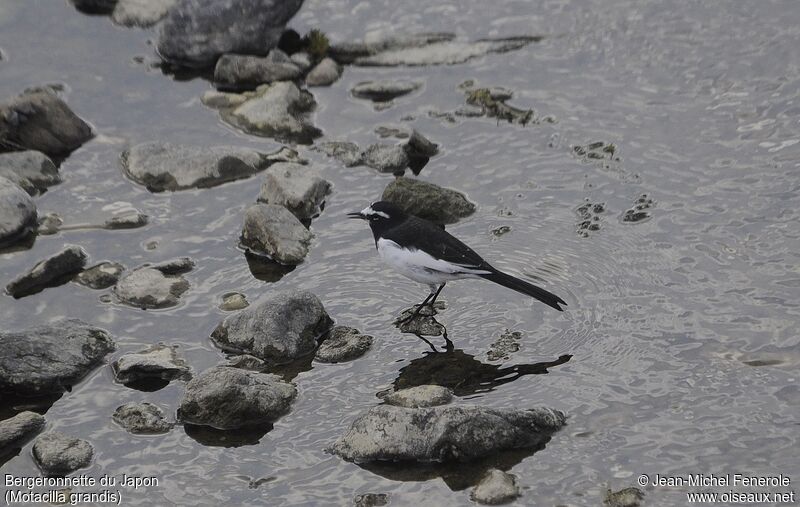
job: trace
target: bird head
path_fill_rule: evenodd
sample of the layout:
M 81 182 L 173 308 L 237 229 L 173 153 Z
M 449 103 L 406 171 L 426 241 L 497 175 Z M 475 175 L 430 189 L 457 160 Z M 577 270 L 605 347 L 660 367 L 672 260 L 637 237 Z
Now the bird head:
M 359 212 L 354 212 L 346 214 L 350 218 L 361 219 L 367 221 L 373 229 L 389 227 L 400 223 L 406 219 L 408 215 L 398 206 L 390 202 L 384 201 L 379 201 L 371 204 Z

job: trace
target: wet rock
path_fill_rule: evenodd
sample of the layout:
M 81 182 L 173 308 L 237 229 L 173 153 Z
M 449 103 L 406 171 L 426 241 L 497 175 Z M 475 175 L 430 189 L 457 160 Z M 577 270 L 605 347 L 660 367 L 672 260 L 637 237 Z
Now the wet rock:
M 447 404 L 451 402 L 453 398 L 453 394 L 451 390 L 445 387 L 437 385 L 422 385 L 405 389 L 390 393 L 383 398 L 384 402 L 390 405 L 409 408 L 418 408 L 438 406 Z
M 308 252 L 313 235 L 290 211 L 281 205 L 267 204 L 253 204 L 245 212 L 244 223 L 241 238 L 241 245 L 256 254 L 265 255 L 282 264 L 295 265 L 303 261 Z
M 65 284 L 71 276 L 81 271 L 86 264 L 87 254 L 81 247 L 73 245 L 67 245 L 63 250 L 46 259 L 39 262 L 27 273 L 16 278 L 6 286 L 6 292 L 15 298 L 19 298 L 40 292 L 44 288 Z
M 494 341 L 490 346 L 490 350 L 487 354 L 489 361 L 504 360 L 508 360 L 512 354 L 520 349 L 520 341 L 524 335 L 518 331 L 511 331 L 506 329 L 497 340 Z
M 224 121 L 251 134 L 295 142 L 302 144 L 311 144 L 314 139 L 322 135 L 321 131 L 310 123 L 310 114 L 317 105 L 313 97 L 307 90 L 301 90 L 292 82 L 283 81 L 259 86 L 255 91 L 243 93 L 247 99 L 237 106 L 220 108 L 220 114 Z
M 0 245 L 9 244 L 24 236 L 36 226 L 37 218 L 36 205 L 29 195 L 20 187 L 8 179 L 0 176 Z
M 145 379 L 159 379 L 169 381 L 177 379 L 187 379 L 191 377 L 191 369 L 182 358 L 178 357 L 177 346 L 170 346 L 160 343 L 144 350 L 134 353 L 125 354 L 111 364 L 116 381 L 123 384 L 133 383 Z
M 522 410 L 503 410 L 474 406 L 448 406 L 414 409 L 380 405 L 372 408 L 354 422 L 346 434 L 333 444 L 330 451 L 349 461 L 412 460 L 421 462 L 448 461 L 465 461 L 484 457 L 506 450 L 528 448 L 534 448 L 549 440 L 550 435 L 566 424 L 564 413 L 546 408 Z
M 626 210 L 622 216 L 621 221 L 624 223 L 636 223 L 644 221 L 651 217 L 650 209 L 655 206 L 653 199 L 648 197 L 647 194 L 642 194 L 636 201 L 630 209 Z
M 354 507 L 381 507 L 389 504 L 389 495 L 384 493 L 364 493 L 366 494 L 355 495 L 353 503 Z
M 225 366 L 237 368 L 254 371 L 263 372 L 269 365 L 263 360 L 249 354 L 243 354 L 229 358 L 225 364 Z
M 134 181 L 146 186 L 151 192 L 173 191 L 194 188 L 206 188 L 248 177 L 279 161 L 297 161 L 297 153 L 287 148 L 283 148 L 273 153 L 265 154 L 251 149 L 231 146 L 199 147 L 158 142 L 150 142 L 137 145 L 122 153 L 121 162 L 125 174 Z
M 109 14 L 113 11 L 118 0 L 69 0 L 79 11 L 89 14 L 102 14 L 104 15 Z
M 284 206 L 300 220 L 310 219 L 319 214 L 325 201 L 325 197 L 331 193 L 331 184 L 321 176 L 319 172 L 307 166 L 289 163 L 278 163 L 269 168 L 265 173 L 265 177 L 257 200 L 264 203 Z
M 0 421 L 0 456 L 8 450 L 19 447 L 44 429 L 45 423 L 45 418 L 41 415 L 37 413 L 29 411 L 25 411 L 15 415 L 14 417 Z
M 512 229 L 510 226 L 504 225 L 503 226 L 499 226 L 494 228 L 491 230 L 491 234 L 496 237 L 499 237 L 504 235 L 511 231 Z
M 181 257 L 173 259 L 154 264 L 146 265 L 161 272 L 166 275 L 174 275 L 187 273 L 195 268 L 195 262 L 189 257 Z
M 428 157 L 433 157 L 439 153 L 438 144 L 431 141 L 417 131 L 412 129 L 410 136 L 405 146 L 405 148 L 409 156 Z
M 605 496 L 603 504 L 609 507 L 637 507 L 641 505 L 641 503 L 645 496 L 641 490 L 635 487 L 629 487 L 613 493 L 612 490 L 608 489 Z
M 0 177 L 4 177 L 20 186 L 32 196 L 45 191 L 49 186 L 59 183 L 61 179 L 57 168 L 50 158 L 38 151 L 29 150 L 20 152 L 0 153 Z
M 0 391 L 29 396 L 66 392 L 90 371 L 100 364 L 105 356 L 115 349 L 114 341 L 107 332 L 78 320 L 69 319 L 14 332 L 0 332 Z
M 352 63 L 359 58 L 374 55 L 386 51 L 422 47 L 436 43 L 450 41 L 455 38 L 455 34 L 449 33 L 422 33 L 418 34 L 409 34 L 389 35 L 381 34 L 365 37 L 364 42 L 349 42 L 337 44 L 330 47 L 329 54 L 337 61 L 341 63 Z
M 605 211 L 605 203 L 593 203 L 586 199 L 584 203 L 575 210 L 579 220 L 576 226 L 576 232 L 583 237 L 588 237 L 591 232 L 600 230 L 601 224 L 600 214 Z
M 68 436 L 60 432 L 53 431 L 39 436 L 33 444 L 33 457 L 45 476 L 65 476 L 79 469 L 89 465 L 93 456 L 93 448 L 91 444 L 84 440 Z
M 150 267 L 142 267 L 132 271 L 120 279 L 114 287 L 114 292 L 123 303 L 143 309 L 152 309 L 172 307 L 178 304 L 180 296 L 188 290 L 191 285 L 181 276 L 170 276 L 157 269 Z
M 363 153 L 359 146 L 354 143 L 348 142 L 333 141 L 331 142 L 324 142 L 314 146 L 311 150 L 319 151 L 338 160 L 347 167 L 353 167 L 363 164 Z
M 113 21 L 117 24 L 130 27 L 140 27 L 144 28 L 152 26 L 164 18 L 172 7 L 176 4 L 177 0 L 118 0 L 111 16 Z
M 466 100 L 469 105 L 480 108 L 482 115 L 495 118 L 512 123 L 517 123 L 523 125 L 530 123 L 534 120 L 534 113 L 532 109 L 524 110 L 516 108 L 505 103 L 505 99 L 506 95 L 500 94 L 493 95 L 492 90 L 487 88 L 479 88 L 469 92 Z
M 125 268 L 123 265 L 113 262 L 101 262 L 85 270 L 77 275 L 73 281 L 93 289 L 105 289 L 116 284 L 118 280 Z
M 63 224 L 63 219 L 56 213 L 50 212 L 38 218 L 38 226 L 36 232 L 39 235 L 53 235 L 60 231 Z
M 178 0 L 165 19 L 158 36 L 157 50 L 161 58 L 169 62 L 192 67 L 211 67 L 220 55 L 228 53 L 263 55 L 276 46 L 286 24 L 302 5 L 302 0 L 240 0 L 236 2 L 221 3 L 216 0 Z
M 113 230 L 124 229 L 129 229 L 142 227 L 148 224 L 149 216 L 137 210 L 132 210 L 109 218 L 105 221 L 104 226 L 107 229 Z
M 175 425 L 166 420 L 164 412 L 157 406 L 147 402 L 130 402 L 118 407 L 112 415 L 112 419 L 130 433 L 137 434 L 155 434 L 168 432 Z
M 23 93 L 10 101 L 0 105 L 0 150 L 36 150 L 51 156 L 68 154 L 93 137 L 92 129 L 70 109 L 65 102 L 53 93 L 45 91 L 36 91 L 29 93 Z
M 238 313 L 229 316 L 216 328 L 211 337 L 215 344 L 225 351 L 251 354 L 261 359 L 277 362 L 286 362 L 310 354 L 316 347 L 316 339 L 329 329 L 332 322 L 319 299 L 311 292 L 298 291 L 279 293 Z
M 398 97 L 406 95 L 417 90 L 423 85 L 419 82 L 398 80 L 384 80 L 380 81 L 371 81 L 361 82 L 355 85 L 351 90 L 351 94 L 355 97 L 370 100 L 376 102 L 386 102 Z
M 422 307 L 415 318 L 410 318 L 412 314 L 416 311 L 416 306 L 404 310 L 398 318 L 393 322 L 401 332 L 415 334 L 421 336 L 442 336 L 445 332 L 445 327 L 434 319 L 439 310 L 444 310 L 446 307 L 444 301 L 438 301 L 434 303 L 434 309 L 429 306 Z
M 335 363 L 353 360 L 363 355 L 368 351 L 372 344 L 373 340 L 372 336 L 362 334 L 356 329 L 344 326 L 336 326 L 330 332 L 329 337 L 322 342 L 317 351 L 315 357 L 316 361 L 327 363 Z
M 407 152 L 402 146 L 380 143 L 376 143 L 369 146 L 363 153 L 363 161 L 364 165 L 384 173 L 397 173 L 402 174 L 409 164 L 410 160 Z
M 224 311 L 234 311 L 246 308 L 249 304 L 244 294 L 233 292 L 235 293 L 229 293 L 224 295 L 222 303 L 220 304 L 220 308 Z
M 252 89 L 259 85 L 279 81 L 295 80 L 301 77 L 302 71 L 298 66 L 291 62 L 277 61 L 273 58 L 234 54 L 225 54 L 218 58 L 214 73 L 214 80 L 217 87 L 223 89 Z
M 352 62 L 356 65 L 365 66 L 410 66 L 433 65 L 451 65 L 465 62 L 473 58 L 493 53 L 503 53 L 519 49 L 533 42 L 539 41 L 542 37 L 530 36 L 522 36 L 497 39 L 485 39 L 472 42 L 455 40 L 449 40 L 434 42 L 430 44 L 382 51 L 372 55 L 358 57 Z
M 521 492 L 514 475 L 502 471 L 497 469 L 490 469 L 484 476 L 472 491 L 471 496 L 472 500 L 485 505 L 497 505 L 510 502 L 520 496 Z
M 243 94 L 218 91 L 216 90 L 207 90 L 201 97 L 201 102 L 208 107 L 216 109 L 229 108 L 234 108 L 242 104 L 249 99 Z
M 179 417 L 183 422 L 226 430 L 267 424 L 287 413 L 297 393 L 294 387 L 273 375 L 226 367 L 216 367 L 206 371 L 188 383 L 179 410 Z
M 306 76 L 306 86 L 329 86 L 340 78 L 342 71 L 341 67 L 332 59 L 328 57 L 326 57 L 317 64 Z
M 462 193 L 430 183 L 414 179 L 400 177 L 391 182 L 383 191 L 382 200 L 393 202 L 402 208 L 407 212 L 440 224 L 451 224 L 474 213 L 476 206 L 465 197 Z
M 612 143 L 607 143 L 599 141 L 586 144 L 587 145 L 577 145 L 572 147 L 573 153 L 578 157 L 585 161 L 598 160 L 614 160 L 617 155 L 617 147 Z

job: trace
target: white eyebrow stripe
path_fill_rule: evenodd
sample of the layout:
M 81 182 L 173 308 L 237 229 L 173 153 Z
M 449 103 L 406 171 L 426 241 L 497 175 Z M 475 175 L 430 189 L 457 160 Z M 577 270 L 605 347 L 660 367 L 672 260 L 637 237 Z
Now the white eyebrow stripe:
M 361 214 L 365 216 L 377 215 L 387 219 L 389 218 L 389 215 L 383 212 L 374 210 L 371 206 L 368 206 L 361 211 Z

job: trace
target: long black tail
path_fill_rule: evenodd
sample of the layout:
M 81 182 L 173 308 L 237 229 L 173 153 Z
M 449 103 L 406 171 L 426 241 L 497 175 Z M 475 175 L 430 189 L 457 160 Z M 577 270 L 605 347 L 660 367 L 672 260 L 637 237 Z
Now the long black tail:
M 533 297 L 538 300 L 559 311 L 563 311 L 559 304 L 566 305 L 568 304 L 553 293 L 527 282 L 497 270 L 492 273 L 484 275 L 478 275 L 483 278 L 489 280 L 516 291 Z

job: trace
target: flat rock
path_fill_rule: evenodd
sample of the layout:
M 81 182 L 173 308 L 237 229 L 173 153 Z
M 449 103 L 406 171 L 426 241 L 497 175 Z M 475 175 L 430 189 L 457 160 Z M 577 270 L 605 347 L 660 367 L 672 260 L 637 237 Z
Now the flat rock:
M 203 147 L 171 144 L 159 142 L 150 142 L 137 145 L 122 153 L 121 160 L 123 170 L 130 179 L 145 186 L 152 192 L 172 191 L 196 188 L 206 188 L 248 177 L 266 168 L 273 163 L 279 161 L 297 161 L 297 152 L 284 148 L 268 155 L 248 148 L 228 146 Z
M 497 469 L 490 469 L 484 476 L 472 491 L 471 496 L 472 500 L 485 505 L 497 505 L 510 502 L 520 496 L 521 492 L 514 475 L 502 471 Z
M 27 232 L 36 227 L 37 219 L 36 205 L 29 195 L 19 186 L 7 178 L 0 176 L 0 245 L 11 244 L 17 239 L 25 236 Z
M 524 410 L 504 410 L 473 406 L 448 406 L 425 408 L 404 408 L 387 405 L 380 405 L 372 408 L 354 422 L 346 434 L 333 444 L 330 451 L 349 461 L 412 460 L 422 462 L 465 461 L 485 457 L 502 451 L 525 448 L 534 448 L 549 440 L 550 435 L 565 425 L 566 419 L 563 413 L 547 408 L 540 408 Z
M 45 476 L 65 476 L 81 468 L 87 467 L 91 462 L 93 455 L 93 446 L 87 441 L 69 436 L 59 432 L 53 431 L 39 436 L 33 444 L 33 457 Z
M 451 390 L 445 387 L 437 385 L 421 385 L 393 392 L 385 396 L 382 400 L 387 404 L 401 407 L 412 408 L 432 407 L 447 404 L 451 402 L 453 398 L 453 394 Z
M 214 80 L 217 87 L 223 89 L 252 89 L 259 85 L 279 81 L 288 81 L 300 78 L 303 71 L 291 61 L 277 61 L 273 58 L 234 54 L 224 54 L 217 61 L 214 73 Z
M 317 350 L 315 357 L 316 361 L 327 363 L 335 363 L 353 360 L 365 354 L 371 347 L 373 340 L 372 336 L 361 334 L 357 329 L 344 326 L 336 326 L 330 332 L 329 336 L 322 343 Z
M 309 354 L 316 348 L 316 339 L 330 328 L 332 321 L 326 312 L 320 300 L 313 293 L 302 291 L 278 293 L 240 312 L 229 316 L 216 328 L 211 337 L 215 344 L 225 351 L 250 354 L 261 359 L 277 362 L 287 362 Z
M 497 39 L 485 39 L 472 42 L 470 41 L 451 40 L 435 42 L 425 45 L 395 49 L 390 49 L 366 56 L 357 57 L 353 63 L 360 66 L 413 66 L 436 65 L 449 65 L 462 63 L 474 58 L 492 53 L 503 53 L 519 49 L 533 42 L 541 40 L 539 36 L 523 36 Z
M 228 53 L 263 55 L 276 46 L 286 24 L 299 9 L 303 0 L 238 0 L 234 2 L 220 2 L 216 0 L 178 0 L 177 4 L 170 10 L 162 25 L 158 35 L 157 50 L 161 58 L 171 63 L 194 67 L 211 67 L 220 55 Z
M 332 184 L 323 178 L 320 172 L 304 165 L 289 163 L 278 163 L 269 168 L 266 172 L 257 201 L 262 203 L 281 205 L 285 207 L 301 220 L 311 219 L 319 214 L 325 201 L 325 197 L 331 193 Z
M 164 412 L 157 406 L 147 402 L 130 402 L 118 407 L 112 415 L 112 419 L 130 433 L 137 434 L 155 434 L 168 432 L 175 425 L 166 420 Z
M 51 156 L 68 154 L 93 137 L 91 127 L 80 118 L 56 94 L 43 90 L 38 90 L 22 94 L 8 102 L 0 104 L 0 146 L 11 147 L 21 150 L 36 150 Z
M 329 86 L 340 78 L 342 70 L 338 63 L 331 58 L 327 57 L 319 62 L 306 76 L 306 86 Z
M 180 257 L 153 264 L 146 265 L 161 272 L 166 275 L 174 275 L 186 273 L 192 270 L 196 265 L 193 259 L 189 257 Z
M 223 300 L 219 307 L 221 309 L 224 311 L 234 311 L 243 309 L 249 306 L 248 302 L 245 295 L 240 293 L 235 292 L 223 295 Z
M 142 267 L 134 270 L 119 279 L 114 288 L 114 292 L 123 303 L 144 309 L 152 309 L 172 307 L 178 304 L 180 296 L 188 290 L 190 286 L 187 280 L 180 276 L 165 275 L 162 271 L 149 267 Z
M 363 153 L 363 164 L 380 172 L 385 173 L 398 173 L 402 174 L 409 164 L 410 160 L 407 152 L 402 146 L 382 143 L 376 143 L 369 146 Z
M 329 52 L 335 60 L 341 63 L 352 63 L 360 58 L 371 56 L 382 52 L 410 48 L 422 47 L 436 43 L 450 41 L 455 39 L 455 34 L 449 33 L 391 34 L 378 33 L 365 37 L 365 41 L 358 41 L 334 44 L 330 47 Z
M 113 22 L 122 26 L 147 28 L 154 25 L 165 17 L 171 8 L 176 4 L 177 0 L 118 0 L 111 15 Z
M 191 369 L 183 359 L 178 356 L 177 346 L 170 346 L 160 343 L 135 353 L 125 354 L 111 364 L 116 382 L 126 384 L 145 379 L 159 379 L 164 380 L 187 379 L 191 377 Z
M 391 182 L 383 191 L 382 200 L 393 202 L 402 208 L 407 212 L 440 224 L 451 224 L 474 213 L 476 206 L 465 197 L 462 193 L 430 183 L 414 179 L 400 177 Z
M 255 204 L 248 207 L 245 212 L 244 223 L 241 236 L 241 245 L 256 254 L 268 256 L 277 262 L 287 265 L 296 265 L 303 261 L 308 252 L 313 235 L 298 219 L 293 213 L 283 206 L 274 204 Z
M 370 100 L 376 102 L 386 102 L 398 97 L 409 94 L 419 89 L 423 84 L 414 81 L 394 80 L 382 80 L 380 81 L 367 81 L 356 84 L 351 90 L 351 94 L 355 97 Z
M 364 153 L 355 143 L 349 142 L 331 141 L 321 143 L 312 147 L 312 150 L 318 151 L 323 153 L 338 160 L 347 167 L 353 167 L 363 164 Z
M 134 210 L 116 215 L 109 218 L 104 222 L 104 227 L 111 230 L 128 229 L 143 227 L 149 222 L 149 216 L 137 210 Z
M 27 273 L 16 278 L 6 286 L 6 292 L 16 298 L 20 298 L 39 292 L 45 288 L 66 283 L 70 276 L 80 272 L 85 265 L 88 257 L 86 253 L 81 247 L 73 245 L 67 245 L 63 250 L 46 259 L 39 262 Z
M 69 319 L 12 332 L 0 332 L 0 391 L 29 396 L 59 393 L 69 390 L 89 372 L 100 364 L 105 356 L 115 349 L 114 341 L 107 332 L 78 320 Z
M 0 421 L 0 455 L 10 449 L 19 447 L 44 429 L 45 423 L 45 418 L 41 415 L 37 413 L 29 411 L 25 411 L 15 415 L 14 417 Z
M 116 284 L 118 280 L 125 268 L 122 264 L 111 262 L 101 262 L 83 271 L 76 276 L 74 281 L 80 284 L 93 289 L 105 289 Z
M 48 156 L 40 152 L 31 150 L 16 152 L 0 153 L 0 177 L 4 177 L 17 184 L 32 196 L 44 191 L 50 186 L 59 183 L 61 179 L 56 166 Z
M 180 419 L 186 423 L 208 426 L 223 430 L 265 425 L 287 413 L 297 393 L 295 387 L 274 375 L 227 367 L 215 367 L 206 371 L 188 383 L 178 413 Z

